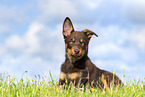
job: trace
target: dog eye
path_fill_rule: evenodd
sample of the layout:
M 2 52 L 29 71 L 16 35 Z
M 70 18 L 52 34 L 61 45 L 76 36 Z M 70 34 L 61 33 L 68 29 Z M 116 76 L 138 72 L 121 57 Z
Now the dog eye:
M 71 46 L 74 42 L 75 44 L 75 39 L 73 37 L 69 42 L 69 43 Z
M 72 41 L 70 41 L 69 44 L 71 45 L 75 42 Z
M 83 45 L 84 45 L 84 43 L 80 43 Z

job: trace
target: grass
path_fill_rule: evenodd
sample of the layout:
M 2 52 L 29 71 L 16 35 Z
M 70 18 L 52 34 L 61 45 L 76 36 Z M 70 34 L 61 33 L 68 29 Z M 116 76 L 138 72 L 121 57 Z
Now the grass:
M 125 83 L 126 85 L 121 88 L 117 87 L 114 87 L 110 89 L 112 90 L 108 92 L 106 91 L 102 91 L 98 89 L 92 89 L 94 88 L 89 89 L 85 89 L 85 92 L 84 89 L 85 88 L 79 89 L 80 88 L 76 89 L 75 87 L 71 86 L 71 89 L 64 89 L 64 87 L 62 87 L 58 86 L 56 81 L 52 80 L 50 81 L 48 78 L 40 77 L 40 75 L 36 76 L 37 80 L 33 80 L 27 79 L 29 78 L 19 80 L 19 81 L 15 78 L 11 78 L 10 74 L 5 77 L 2 77 L 0 80 L 0 93 L 1 97 L 107 97 L 105 96 L 110 97 L 144 97 L 145 95 L 145 86 L 142 81 L 138 80 L 137 82 L 133 83 Z

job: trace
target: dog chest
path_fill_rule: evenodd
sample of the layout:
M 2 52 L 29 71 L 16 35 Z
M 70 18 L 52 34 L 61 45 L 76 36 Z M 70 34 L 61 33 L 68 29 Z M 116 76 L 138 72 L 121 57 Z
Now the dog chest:
M 71 72 L 65 73 L 61 71 L 60 75 L 60 79 L 63 80 L 67 79 L 74 80 L 78 78 L 81 79 L 88 79 L 89 77 L 89 72 L 87 68 L 86 69 L 77 71 L 78 72 Z

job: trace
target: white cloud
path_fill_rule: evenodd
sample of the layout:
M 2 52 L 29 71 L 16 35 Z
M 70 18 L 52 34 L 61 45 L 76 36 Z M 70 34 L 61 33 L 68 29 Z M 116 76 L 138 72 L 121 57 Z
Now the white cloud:
M 8 35 L 11 30 L 10 29 L 8 26 L 9 25 L 0 24 L 0 37 Z
M 58 25 L 57 29 L 53 30 L 50 30 L 47 26 L 42 24 L 38 22 L 32 22 L 34 23 L 30 24 L 28 31 L 22 36 L 16 35 L 17 34 L 9 36 L 3 44 L 1 44 L 0 53 L 0 71 L 5 72 L 13 73 L 15 76 L 15 71 L 20 72 L 20 75 L 19 74 L 16 76 L 20 76 L 26 69 L 27 70 L 33 74 L 31 75 L 35 75 L 35 73 L 39 73 L 42 74 L 47 72 L 47 74 L 49 74 L 49 70 L 53 70 L 55 64 L 55 69 L 56 71 L 63 61 L 62 61 L 64 58 L 64 49 L 63 44 L 62 33 L 60 29 L 60 25 Z M 37 67 L 37 71 L 36 69 Z
M 145 15 L 143 10 L 144 8 L 144 4 L 145 4 L 143 0 L 136 0 L 130 1 L 132 0 L 124 1 L 119 0 L 117 1 L 113 0 L 109 1 L 105 0 L 82 0 L 81 1 L 75 0 L 71 1 L 65 0 L 58 1 L 60 0 L 52 0 L 54 1 L 48 0 L 39 0 L 39 7 L 40 13 L 39 20 L 52 25 L 52 24 L 57 23 L 63 22 L 62 20 L 67 16 L 71 17 L 77 24 L 91 24 L 91 25 L 96 22 L 100 23 L 98 24 L 103 26 L 106 25 L 117 25 L 121 26 L 126 27 L 130 26 L 132 23 L 133 22 L 135 23 L 140 22 L 145 20 L 144 15 Z
M 32 23 L 30 26 L 29 30 L 27 31 L 29 32 L 25 32 L 27 33 L 23 36 L 22 37 L 17 35 L 12 35 L 9 37 L 8 38 L 5 42 L 5 47 L 8 49 L 12 49 L 24 51 L 22 50 L 28 50 L 29 52 L 33 52 L 34 51 L 39 47 L 38 44 L 38 42 L 39 44 L 38 39 L 36 35 L 42 28 L 42 25 L 37 23 Z
M 132 43 L 137 44 L 135 45 L 141 49 L 139 50 L 144 50 L 145 48 L 145 36 L 144 38 L 145 34 L 145 30 L 144 27 L 139 28 L 141 27 L 134 29 L 131 33 L 129 38 Z
M 26 19 L 26 17 L 24 13 L 25 13 L 25 11 L 22 7 L 21 9 L 17 7 L 9 7 L 2 5 L 0 7 L 0 11 L 1 15 L 0 16 L 0 20 L 1 22 L 0 23 L 6 24 L 9 23 L 9 24 L 14 23 L 21 23 L 25 21 Z M 22 12 L 23 10 L 23 14 Z
M 100 3 L 104 1 L 100 0 L 87 0 L 83 1 L 85 0 L 80 0 L 80 4 L 81 3 L 85 5 L 83 6 L 86 6 L 91 9 L 95 9 L 100 6 Z M 75 2 L 79 2 L 78 0 L 75 0 Z
M 5 46 L 11 49 L 21 49 L 19 48 L 23 47 L 24 44 L 23 43 L 22 39 L 17 35 L 13 35 L 11 36 L 7 39 L 5 44 L 7 45 Z
M 35 22 L 31 24 L 29 28 L 28 33 L 27 31 L 24 37 L 23 41 L 27 43 L 25 43 L 25 47 L 26 49 L 27 47 L 26 52 L 30 54 L 30 53 L 34 53 L 35 52 L 40 48 L 39 41 L 38 37 L 40 37 L 36 35 L 39 33 L 41 33 L 41 31 L 44 27 L 44 25 L 37 23 L 35 23 Z
M 67 16 L 72 16 L 72 17 L 77 15 L 78 13 L 77 14 L 77 9 L 73 2 L 68 0 L 60 0 L 62 1 L 58 0 L 52 0 L 54 1 L 50 0 L 39 0 L 39 8 L 41 12 L 40 19 L 44 21 L 44 22 L 47 21 L 53 23 L 51 22 L 55 22 Z
M 138 69 L 136 68 L 140 68 L 139 67 L 135 65 L 136 66 L 131 66 L 124 64 L 120 64 L 119 67 L 123 70 L 124 69 L 126 71 L 137 71 Z
M 125 2 L 123 2 L 123 6 L 122 6 L 124 14 L 124 17 L 125 15 L 127 19 L 125 20 L 131 20 L 131 22 L 138 23 L 144 23 L 145 21 L 145 10 L 144 12 L 145 7 L 144 4 L 145 6 L 145 1 L 143 0 L 128 0 Z
M 97 27 L 95 28 L 99 31 L 96 31 L 99 36 L 98 38 L 94 37 L 93 36 L 90 42 L 89 51 L 90 60 L 91 58 L 97 64 L 95 65 L 105 69 L 111 70 L 113 72 L 114 69 L 117 72 L 121 72 L 124 68 L 127 71 L 131 71 L 131 70 L 136 68 L 128 68 L 132 65 L 135 65 L 136 67 L 136 62 L 140 59 L 141 55 L 140 56 L 136 48 L 130 44 L 133 41 L 130 41 L 130 37 L 132 33 L 129 33 L 127 29 L 123 29 L 118 26 L 111 26 L 107 27 Z M 142 66 L 142 65 L 143 64 L 139 65 Z
M 25 27 L 26 23 L 27 23 L 31 20 L 29 18 L 30 18 L 31 17 L 27 14 L 31 11 L 31 9 L 35 8 L 33 7 L 33 3 L 31 2 L 30 2 L 26 4 L 23 4 L 19 6 L 18 3 L 19 5 L 18 1 L 15 5 L 14 2 L 16 1 L 11 0 L 13 1 L 4 1 L 6 0 L 2 1 L 2 4 L 0 4 L 0 43 L 2 39 L 3 42 L 6 38 L 7 37 L 12 34 L 15 33 L 21 33 L 24 31 L 20 28 L 23 28 L 24 25 Z M 21 29 L 22 32 L 17 32 L 17 30 L 18 30 Z M 12 2 L 12 4 L 9 3 Z M 28 22 L 28 18 L 29 19 L 29 20 Z

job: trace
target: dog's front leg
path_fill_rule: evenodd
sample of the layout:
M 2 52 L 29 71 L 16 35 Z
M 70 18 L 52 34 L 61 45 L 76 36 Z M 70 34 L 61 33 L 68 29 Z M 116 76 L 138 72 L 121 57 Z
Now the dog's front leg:
M 59 85 L 63 85 L 65 83 L 66 75 L 65 73 L 61 71 L 59 81 Z

